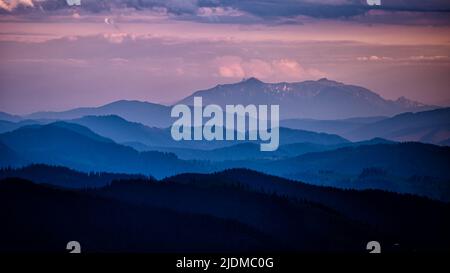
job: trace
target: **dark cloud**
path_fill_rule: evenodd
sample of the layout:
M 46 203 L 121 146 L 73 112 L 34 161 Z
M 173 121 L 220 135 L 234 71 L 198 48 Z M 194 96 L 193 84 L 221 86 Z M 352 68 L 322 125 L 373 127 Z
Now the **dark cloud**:
M 170 12 L 176 14 L 193 13 L 197 10 L 198 4 L 198 0 L 81 0 L 81 4 L 80 7 L 69 6 L 66 0 L 45 0 L 43 1 L 32 1 L 34 4 L 33 8 L 28 5 L 17 5 L 13 11 L 16 13 L 26 13 L 33 12 L 37 10 L 42 11 L 55 11 L 69 9 L 80 9 L 96 13 L 104 11 L 108 11 L 114 8 L 132 8 L 137 10 L 141 10 L 157 8 L 165 8 Z M 2 10 L 3 13 L 10 12 L 6 10 Z M 5 0 L 0 0 L 0 2 L 9 2 Z
M 46 0 L 44 1 L 33 1 L 34 7 L 27 5 L 18 5 L 11 12 L 1 8 L 0 13 L 17 13 L 48 12 L 72 9 L 78 9 L 94 13 L 106 12 L 115 9 L 125 8 L 138 10 L 161 9 L 173 15 L 176 19 L 218 23 L 226 22 L 231 23 L 234 19 L 237 23 L 258 22 L 255 18 L 260 18 L 268 22 L 275 22 L 284 21 L 292 23 L 293 21 L 285 19 L 301 16 L 316 18 L 330 18 L 355 19 L 364 22 L 379 23 L 379 17 L 374 17 L 370 11 L 381 11 L 392 14 L 391 19 L 384 14 L 382 23 L 400 23 L 404 12 L 423 14 L 431 23 L 435 17 L 435 23 L 450 23 L 450 0 L 381 0 L 382 6 L 369 6 L 366 0 L 81 0 L 81 7 L 69 7 L 65 0 Z M 243 16 L 231 18 L 225 15 L 213 15 L 219 19 L 206 21 L 204 17 L 198 16 L 201 8 L 230 8 L 244 13 L 253 18 L 249 19 Z M 406 24 L 413 23 L 409 14 Z
M 439 12 L 450 12 L 450 2 L 447 0 L 425 0 L 427 1 L 421 0 L 383 0 L 381 9 L 391 10 L 406 11 Z
M 267 18 L 286 17 L 293 17 L 301 15 L 313 17 L 326 18 L 348 17 L 361 14 L 368 10 L 368 6 L 345 1 L 296 1 L 288 0 L 282 1 L 270 0 L 248 1 L 229 0 L 227 1 L 220 1 L 219 5 L 226 6 L 230 6 L 254 15 Z
M 406 13 L 416 13 L 420 16 L 425 16 L 428 21 L 432 21 L 434 17 L 438 23 L 443 22 L 450 23 L 450 1 L 446 0 L 382 0 L 382 6 L 369 6 L 366 0 L 299 0 L 301 1 L 287 0 L 282 1 L 276 0 L 268 0 L 246 1 L 236 0 L 208 1 L 206 0 L 201 2 L 204 6 L 209 4 L 214 5 L 229 6 L 263 18 L 287 18 L 299 16 L 307 16 L 315 18 L 342 18 L 344 19 L 355 18 L 362 21 L 374 23 L 400 23 Z M 384 11 L 382 21 L 376 19 L 380 17 L 373 18 L 371 11 Z M 406 24 L 413 23 L 410 19 L 414 16 L 408 14 Z M 391 13 L 391 18 L 388 18 L 387 13 Z

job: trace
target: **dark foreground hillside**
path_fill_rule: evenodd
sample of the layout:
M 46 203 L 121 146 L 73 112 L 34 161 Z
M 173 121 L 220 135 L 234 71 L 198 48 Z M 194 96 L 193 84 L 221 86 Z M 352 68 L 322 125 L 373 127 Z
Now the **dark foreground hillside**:
M 312 252 L 366 252 L 366 243 L 375 240 L 380 242 L 384 252 L 449 251 L 450 247 L 449 223 L 450 208 L 449 204 L 409 195 L 403 195 L 379 191 L 353 191 L 308 185 L 243 169 L 230 170 L 213 174 L 184 174 L 158 181 L 141 177 L 126 177 L 103 174 L 103 178 L 113 181 L 104 186 L 78 190 L 60 188 L 72 173 L 70 170 L 46 166 L 47 178 L 41 176 L 39 185 L 26 180 L 6 178 L 0 182 L 0 209 L 4 224 L 0 226 L 0 251 L 65 251 L 66 242 L 74 240 L 81 242 L 84 252 L 244 252 L 248 251 L 267 252 Z M 89 177 L 76 173 L 79 179 Z M 65 170 L 67 176 L 61 175 Z
M 157 252 L 252 251 L 263 249 L 275 250 L 279 248 L 275 242 L 266 236 L 235 221 L 228 221 L 209 216 L 177 212 L 166 209 L 149 206 L 140 206 L 92 196 L 84 192 L 78 192 L 56 189 L 46 186 L 37 185 L 25 180 L 13 179 L 8 179 L 0 182 L 0 211 L 3 223 L 0 227 L 0 252 L 65 252 L 67 242 L 74 240 L 81 242 L 83 252 Z

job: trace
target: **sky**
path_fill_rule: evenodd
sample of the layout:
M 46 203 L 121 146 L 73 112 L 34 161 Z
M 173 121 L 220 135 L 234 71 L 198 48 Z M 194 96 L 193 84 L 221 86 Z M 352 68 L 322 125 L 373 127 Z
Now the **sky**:
M 37 111 L 63 110 L 81 106 L 96 106 L 122 99 L 147 101 L 171 104 L 198 90 L 212 87 L 218 84 L 238 82 L 244 78 L 256 77 L 265 82 L 293 82 L 325 78 L 363 86 L 393 101 L 402 96 L 424 103 L 436 105 L 450 105 L 450 0 L 382 0 L 380 6 L 370 6 L 363 0 L 107 0 L 0 0 L 0 111 L 16 114 L 25 114 Z

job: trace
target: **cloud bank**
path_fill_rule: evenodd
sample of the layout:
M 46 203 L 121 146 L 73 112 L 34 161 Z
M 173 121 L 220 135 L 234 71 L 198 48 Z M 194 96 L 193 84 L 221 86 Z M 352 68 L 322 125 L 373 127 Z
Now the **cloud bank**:
M 68 5 L 67 0 L 0 0 L 0 13 L 21 14 L 21 15 L 38 14 L 42 16 L 48 16 L 55 12 L 68 11 L 74 10 L 92 13 L 101 13 L 119 10 L 132 10 L 136 11 L 155 10 L 162 11 L 171 15 L 174 19 L 189 20 L 210 23 L 243 23 L 260 22 L 254 18 L 260 18 L 267 23 L 271 22 L 293 24 L 302 22 L 302 17 L 316 18 L 352 20 L 360 21 L 364 23 L 405 24 L 423 23 L 428 24 L 450 24 L 450 2 L 445 0 L 411 0 L 407 1 L 397 0 L 383 0 L 381 6 L 369 6 L 366 0 L 256 0 L 249 1 L 245 0 L 81 0 L 81 5 L 76 7 Z M 421 14 L 421 19 L 414 18 L 411 14 Z M 422 18 L 426 16 L 426 22 Z

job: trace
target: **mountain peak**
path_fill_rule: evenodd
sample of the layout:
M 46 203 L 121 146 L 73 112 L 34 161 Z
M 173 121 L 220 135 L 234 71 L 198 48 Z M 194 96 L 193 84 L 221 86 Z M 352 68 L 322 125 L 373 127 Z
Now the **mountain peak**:
M 0 112 L 0 120 L 4 120 L 12 122 L 17 122 L 21 120 L 22 118 L 20 116 L 9 114 L 4 112 Z
M 396 100 L 396 104 L 397 103 L 400 105 L 408 108 L 421 107 L 425 106 L 425 105 L 419 102 L 411 100 L 403 96 L 401 96 Z
M 330 80 L 327 78 L 322 78 L 316 81 L 319 82 L 317 83 L 324 84 L 332 85 L 343 84 L 341 83 L 336 81 Z
M 244 79 L 240 82 L 243 83 L 258 84 L 265 83 L 255 77 L 251 77 L 249 78 L 242 78 Z
M 136 100 L 118 100 L 104 105 L 99 107 L 111 106 L 122 105 L 140 105 L 153 104 L 148 102 Z

